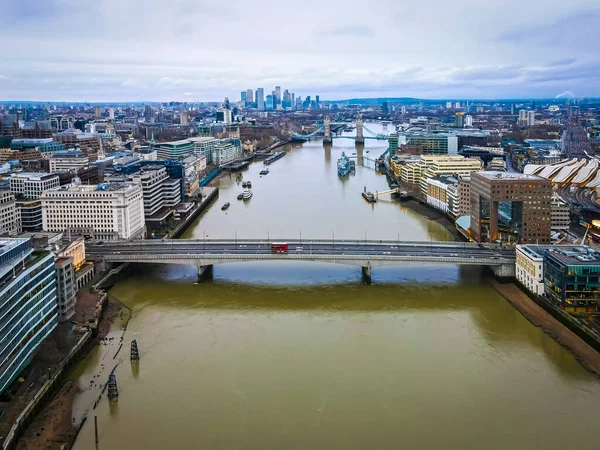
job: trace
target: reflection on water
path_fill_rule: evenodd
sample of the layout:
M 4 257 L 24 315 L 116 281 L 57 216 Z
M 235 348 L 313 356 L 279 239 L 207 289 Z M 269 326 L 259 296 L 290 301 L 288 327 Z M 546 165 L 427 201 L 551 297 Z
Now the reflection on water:
M 119 384 L 118 410 L 104 400 L 96 410 L 100 425 L 100 449 L 201 449 L 356 449 L 441 448 L 464 449 L 595 448 L 599 437 L 595 421 L 600 410 L 600 384 L 566 351 L 518 313 L 483 281 L 479 268 L 415 264 L 373 269 L 373 286 L 362 285 L 360 268 L 331 264 L 291 262 L 260 262 L 216 265 L 213 280 L 196 285 L 197 269 L 190 266 L 139 266 L 109 292 L 133 310 L 124 343 L 137 339 L 141 360 L 134 365 L 124 362 L 116 371 Z M 227 176 L 220 180 L 220 200 L 203 215 L 187 237 L 262 238 L 281 236 L 364 238 L 365 233 L 372 239 L 435 240 L 452 238 L 448 231 L 387 199 L 370 206 L 359 196 L 364 186 L 371 190 L 385 190 L 385 179 L 372 170 L 358 165 L 356 175 L 340 181 L 334 167 L 342 149 L 351 155 L 355 150 L 352 141 L 342 140 L 329 149 L 316 142 L 292 148 L 289 155 L 273 164 L 269 176 L 259 177 L 260 164 L 253 165 L 243 176 L 252 180 L 255 195 L 248 204 L 237 203 L 238 184 Z M 74 449 L 91 449 L 94 427 L 84 426 Z M 101 362 L 100 348 L 81 370 L 80 384 L 90 381 L 88 368 Z M 368 141 L 366 148 L 375 159 L 386 143 Z M 232 201 L 230 211 L 220 212 L 221 201 Z

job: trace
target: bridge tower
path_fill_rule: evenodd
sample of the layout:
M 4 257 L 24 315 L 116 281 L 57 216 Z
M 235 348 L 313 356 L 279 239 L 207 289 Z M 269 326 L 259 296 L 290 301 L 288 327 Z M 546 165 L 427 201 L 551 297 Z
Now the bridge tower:
M 363 144 L 364 143 L 363 128 L 362 117 L 359 116 L 356 121 L 356 135 L 355 142 Z
M 325 117 L 324 120 L 324 136 L 323 143 L 330 144 L 332 143 L 331 130 L 330 125 L 330 121 L 329 117 Z

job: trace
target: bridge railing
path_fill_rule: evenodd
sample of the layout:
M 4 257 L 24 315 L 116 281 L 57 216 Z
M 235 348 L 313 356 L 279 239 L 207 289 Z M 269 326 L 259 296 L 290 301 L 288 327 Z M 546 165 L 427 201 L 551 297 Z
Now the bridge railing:
M 380 245 L 391 246 L 389 245 L 406 246 L 431 247 L 440 247 L 461 249 L 474 248 L 506 250 L 507 248 L 500 244 L 492 243 L 481 244 L 469 242 L 433 241 L 413 241 L 393 240 L 387 239 L 383 240 L 361 239 L 305 239 L 269 237 L 248 239 L 244 238 L 232 239 L 199 238 L 195 239 L 179 239 L 124 241 L 107 242 L 107 243 L 100 245 L 89 244 L 89 248 L 100 250 L 103 248 L 109 248 L 113 246 L 155 246 L 170 245 L 174 246 L 183 245 L 188 245 L 192 243 L 219 244 L 231 244 L 284 242 L 295 245 L 299 244 L 304 245 L 313 244 L 333 244 Z

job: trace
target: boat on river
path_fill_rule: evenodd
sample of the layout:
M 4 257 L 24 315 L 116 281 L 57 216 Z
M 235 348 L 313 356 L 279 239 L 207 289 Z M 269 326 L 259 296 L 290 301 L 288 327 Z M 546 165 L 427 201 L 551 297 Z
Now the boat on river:
M 269 170 L 270 169 L 266 168 L 258 173 L 261 175 L 265 175 L 269 174 Z
M 351 163 L 349 159 L 343 151 L 342 154 L 340 158 L 338 159 L 337 164 L 337 168 L 338 174 L 340 177 L 344 177 L 350 173 L 352 167 Z
M 377 198 L 372 192 L 368 191 L 364 191 L 363 193 L 362 191 L 362 195 L 365 200 L 370 203 L 374 203 L 377 202 Z
M 239 193 L 241 194 L 238 194 L 237 199 L 238 200 L 242 200 L 243 198 L 243 193 Z
M 230 202 L 225 202 L 221 208 L 221 210 L 227 210 L 230 206 Z
M 245 190 L 242 194 L 243 201 L 244 200 L 249 200 L 252 196 L 253 195 L 252 191 L 248 190 Z

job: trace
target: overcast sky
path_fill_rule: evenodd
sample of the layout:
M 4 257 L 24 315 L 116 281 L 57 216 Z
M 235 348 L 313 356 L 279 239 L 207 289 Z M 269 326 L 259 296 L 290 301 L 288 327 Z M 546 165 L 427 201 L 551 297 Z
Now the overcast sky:
M 0 100 L 103 101 L 182 101 L 239 100 L 241 89 L 264 87 L 266 95 L 277 85 L 303 96 L 320 94 L 322 100 L 358 97 L 487 98 L 577 96 L 600 96 L 600 0 L 463 0 L 459 1 L 437 0 L 226 0 L 0 0 L 0 30 L 2 53 L 0 65 Z

